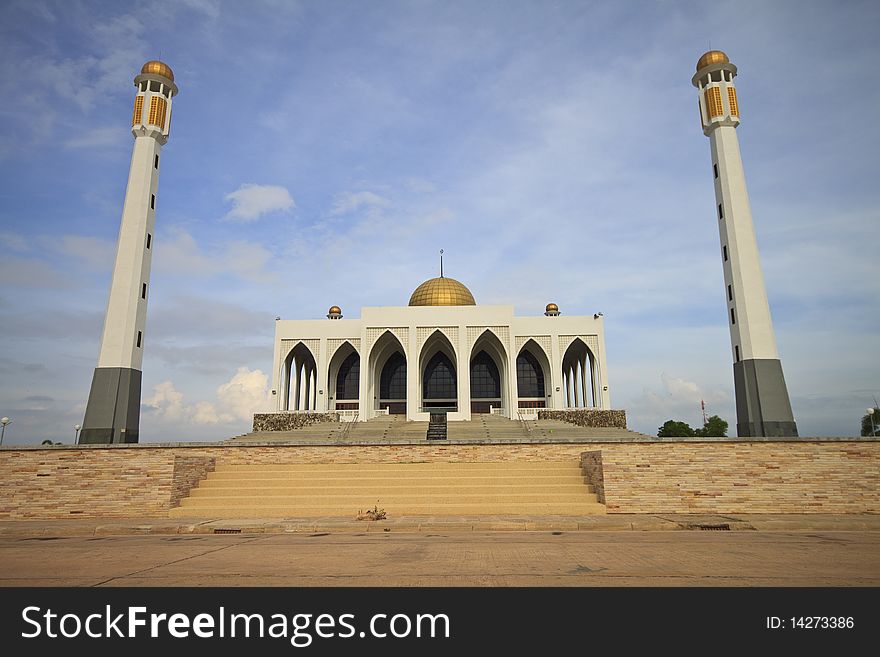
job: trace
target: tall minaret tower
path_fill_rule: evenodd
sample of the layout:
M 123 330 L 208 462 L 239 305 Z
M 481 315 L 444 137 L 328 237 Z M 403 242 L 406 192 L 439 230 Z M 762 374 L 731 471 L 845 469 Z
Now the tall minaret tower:
M 743 437 L 774 436 L 797 436 L 797 431 L 777 349 L 758 251 L 736 131 L 740 119 L 734 80 L 738 70 L 723 52 L 711 49 L 699 59 L 692 82 L 699 91 L 699 107 L 703 132 L 710 140 L 716 202 L 716 218 L 719 230 L 734 370 L 738 436 Z
M 124 202 L 109 299 L 104 324 L 99 358 L 94 374 L 80 438 L 81 443 L 138 443 L 143 351 L 145 340 L 146 311 L 149 285 L 161 151 L 169 136 L 172 98 L 179 92 L 171 68 L 161 61 L 149 61 L 133 80 L 137 90 L 132 121 L 134 144 Z

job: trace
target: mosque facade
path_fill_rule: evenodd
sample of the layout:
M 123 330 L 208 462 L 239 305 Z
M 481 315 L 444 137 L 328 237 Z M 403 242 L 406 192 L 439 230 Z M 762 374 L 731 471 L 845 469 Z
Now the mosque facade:
M 276 320 L 272 393 L 277 412 L 337 412 L 341 419 L 365 421 L 382 414 L 400 414 L 413 421 L 427 421 L 432 411 L 444 410 L 449 421 L 470 420 L 475 413 L 491 413 L 514 419 L 536 415 L 538 409 L 592 408 L 611 409 L 602 313 L 586 316 L 564 316 L 552 302 L 540 316 L 516 316 L 512 305 L 477 305 L 471 291 L 458 280 L 442 276 L 427 280 L 416 288 L 406 306 L 363 307 L 359 319 L 345 319 L 339 306 L 331 306 L 325 320 Z

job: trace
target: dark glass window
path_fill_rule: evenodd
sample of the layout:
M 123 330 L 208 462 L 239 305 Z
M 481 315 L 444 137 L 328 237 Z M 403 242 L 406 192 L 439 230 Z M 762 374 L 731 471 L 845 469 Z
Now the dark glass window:
M 146 283 L 142 283 L 142 299 L 145 299 L 146 297 L 147 284 Z
M 730 285 L 727 286 L 729 300 L 732 301 L 733 299 L 732 290 L 732 286 Z
M 437 352 L 431 359 L 426 368 L 423 383 L 423 399 L 457 399 L 456 375 L 455 369 L 449 358 L 441 352 Z
M 406 360 L 400 352 L 395 352 L 388 360 L 383 368 L 380 380 L 380 399 L 389 400 L 395 399 L 400 400 L 406 399 L 406 387 L 407 371 Z
M 157 169 L 158 169 L 159 161 L 159 156 L 157 155 L 155 155 L 154 162 L 154 168 Z
M 150 202 L 151 209 L 155 209 L 155 195 L 151 195 L 151 204 Z
M 723 247 L 723 260 L 726 261 L 728 260 L 728 254 L 727 247 L 725 244 Z
M 735 312 L 733 308 L 730 309 L 731 320 L 731 324 L 735 324 L 736 323 L 735 316 Z
M 146 248 L 149 249 L 151 248 L 151 234 L 148 233 L 147 236 L 146 244 Z
M 138 331 L 137 338 L 137 347 L 140 348 L 142 344 L 142 332 L 140 331 Z
M 740 360 L 740 356 L 739 347 L 737 344 L 735 347 L 735 353 L 736 361 L 739 362 Z
M 343 400 L 355 400 L 359 398 L 359 357 L 357 353 L 352 352 L 343 362 L 337 374 L 336 389 L 336 398 Z
M 480 351 L 471 363 L 470 377 L 471 395 L 471 399 L 500 399 L 501 395 L 501 391 L 500 378 L 497 366 L 493 360 L 485 351 Z
M 718 204 L 718 213 L 719 219 L 724 219 L 723 210 L 722 204 Z
M 544 397 L 545 391 L 543 370 L 535 357 L 528 351 L 523 351 L 517 358 L 517 384 L 519 397 Z
M 717 180 L 718 176 L 718 168 L 717 163 L 713 165 L 714 176 Z

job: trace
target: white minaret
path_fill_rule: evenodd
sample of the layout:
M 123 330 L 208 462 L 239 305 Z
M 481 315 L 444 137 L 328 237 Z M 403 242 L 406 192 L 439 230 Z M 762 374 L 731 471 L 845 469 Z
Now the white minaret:
M 134 81 L 137 90 L 132 121 L 134 144 L 120 227 L 111 286 L 97 367 L 94 373 L 80 439 L 80 443 L 133 443 L 138 441 L 141 380 L 147 305 L 160 165 L 160 150 L 169 137 L 172 98 L 179 92 L 171 68 L 159 60 L 146 63 Z
M 738 71 L 723 52 L 712 49 L 699 59 L 692 82 L 699 91 L 699 107 L 703 131 L 710 140 L 716 204 L 715 216 L 719 229 L 734 371 L 738 436 L 797 436 L 797 431 L 777 349 L 758 251 L 736 131 L 740 118 L 734 79 Z

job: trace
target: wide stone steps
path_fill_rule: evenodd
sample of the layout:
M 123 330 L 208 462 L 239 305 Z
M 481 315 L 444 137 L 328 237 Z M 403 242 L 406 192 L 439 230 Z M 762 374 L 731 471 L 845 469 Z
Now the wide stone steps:
M 219 464 L 171 513 L 171 517 L 354 517 L 358 511 L 378 505 L 391 516 L 410 515 L 484 515 L 535 514 L 576 515 L 605 514 L 605 509 L 592 489 L 586 484 L 577 462 L 515 462 L 298 464 L 234 465 Z

